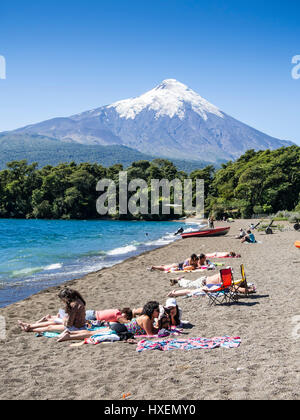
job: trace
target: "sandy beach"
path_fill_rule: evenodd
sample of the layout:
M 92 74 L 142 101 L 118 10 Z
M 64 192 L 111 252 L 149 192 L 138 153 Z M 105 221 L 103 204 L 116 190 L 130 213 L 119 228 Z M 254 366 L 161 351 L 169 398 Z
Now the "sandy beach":
M 249 226 L 250 221 L 239 220 L 230 224 L 231 230 L 227 236 L 216 238 L 193 238 L 177 241 L 166 246 L 127 260 L 121 263 L 66 284 L 82 293 L 87 302 L 87 309 L 104 309 L 128 306 L 141 306 L 150 300 L 157 300 L 164 305 L 168 293 L 173 289 L 169 280 L 175 275 L 146 271 L 148 266 L 182 261 L 194 252 L 234 251 L 243 257 L 239 259 L 228 259 L 224 262 L 234 268 L 235 278 L 240 278 L 240 264 L 244 263 L 248 280 L 256 285 L 258 292 L 249 299 L 240 299 L 237 304 L 209 307 L 207 298 L 176 299 L 183 312 L 183 320 L 189 321 L 194 327 L 185 330 L 189 337 L 240 336 L 242 341 L 239 348 L 183 351 L 179 350 L 166 352 L 154 351 L 136 352 L 136 345 L 123 342 L 75 347 L 69 347 L 70 342 L 57 343 L 55 339 L 37 338 L 31 333 L 23 333 L 17 325 L 17 320 L 35 321 L 47 314 L 56 314 L 61 305 L 56 295 L 65 285 L 49 289 L 17 303 L 0 310 L 0 315 L 6 319 L 6 339 L 0 342 L 1 357 L 0 364 L 0 399 L 43 399 L 82 399 L 121 400 L 123 393 L 131 393 L 131 400 L 273 399 L 299 399 L 300 371 L 300 325 L 299 284 L 300 250 L 294 247 L 294 243 L 300 236 L 288 222 L 278 222 L 285 225 L 286 230 L 269 235 L 256 231 L 257 244 L 242 244 L 234 238 L 240 228 Z M 195 279 L 200 277 L 201 273 L 187 273 L 184 278 Z M 220 226 L 229 226 L 221 221 Z

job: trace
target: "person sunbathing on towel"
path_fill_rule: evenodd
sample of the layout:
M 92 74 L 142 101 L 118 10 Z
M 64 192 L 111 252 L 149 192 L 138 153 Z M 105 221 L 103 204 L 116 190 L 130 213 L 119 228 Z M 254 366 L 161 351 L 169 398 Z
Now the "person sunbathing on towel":
M 173 290 L 172 292 L 168 293 L 167 297 L 174 297 L 191 295 L 191 296 L 199 294 L 205 294 L 205 292 L 213 287 L 217 288 L 218 285 L 221 285 L 221 280 L 220 273 L 216 274 L 216 275 L 208 277 L 204 276 L 197 279 L 193 281 L 191 280 L 187 280 L 183 278 L 178 279 L 173 279 L 171 285 L 175 285 L 176 283 L 181 287 L 188 288 L 181 290 Z M 255 286 L 251 286 L 247 288 L 242 287 L 242 283 L 240 286 L 232 288 L 237 292 L 242 294 L 251 293 L 257 292 Z
M 121 323 L 125 323 L 131 321 L 131 319 L 135 317 L 139 312 L 140 314 L 140 309 L 136 309 L 124 308 L 122 309 L 110 309 L 97 311 L 91 310 L 86 311 L 86 320 L 91 321 L 117 322 Z
M 192 254 L 190 258 L 186 260 L 182 263 L 177 263 L 166 265 L 157 266 L 153 266 L 149 269 L 152 271 L 153 270 L 157 270 L 166 272 L 171 271 L 194 270 L 198 267 L 199 258 L 196 254 Z
M 216 252 L 212 253 L 206 254 L 206 257 L 209 258 L 241 258 L 241 255 L 234 252 Z

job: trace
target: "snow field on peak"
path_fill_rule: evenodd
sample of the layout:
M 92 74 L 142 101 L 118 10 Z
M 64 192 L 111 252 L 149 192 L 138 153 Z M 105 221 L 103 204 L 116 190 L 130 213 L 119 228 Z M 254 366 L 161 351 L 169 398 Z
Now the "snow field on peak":
M 172 118 L 177 115 L 180 119 L 184 119 L 186 107 L 190 106 L 194 112 L 201 116 L 205 120 L 207 120 L 208 116 L 207 114 L 214 114 L 224 119 L 222 112 L 215 106 L 211 104 L 195 92 L 187 87 L 187 86 L 173 79 L 167 79 L 155 88 L 138 97 L 119 101 L 112 104 L 107 108 L 115 108 L 121 118 L 130 119 L 135 119 L 136 116 L 145 109 L 155 111 L 155 119 L 164 116 L 168 116 Z

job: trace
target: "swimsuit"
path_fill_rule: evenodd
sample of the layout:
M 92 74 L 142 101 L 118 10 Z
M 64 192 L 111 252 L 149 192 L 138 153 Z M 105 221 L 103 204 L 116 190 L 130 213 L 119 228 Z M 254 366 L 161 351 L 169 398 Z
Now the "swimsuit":
M 128 332 L 132 333 L 134 335 L 146 335 L 146 331 L 141 327 L 138 325 L 137 320 L 137 319 L 133 318 L 130 323 L 126 323 L 124 324 L 126 327 Z

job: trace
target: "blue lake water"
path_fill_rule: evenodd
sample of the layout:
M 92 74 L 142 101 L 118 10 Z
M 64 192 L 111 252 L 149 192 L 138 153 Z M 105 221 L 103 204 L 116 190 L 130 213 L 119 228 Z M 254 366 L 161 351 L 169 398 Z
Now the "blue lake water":
M 93 221 L 28 220 L 0 219 L 0 308 L 27 297 L 42 290 L 85 275 L 120 262 L 127 258 L 169 243 L 179 238 L 173 235 L 182 224 L 177 222 Z

